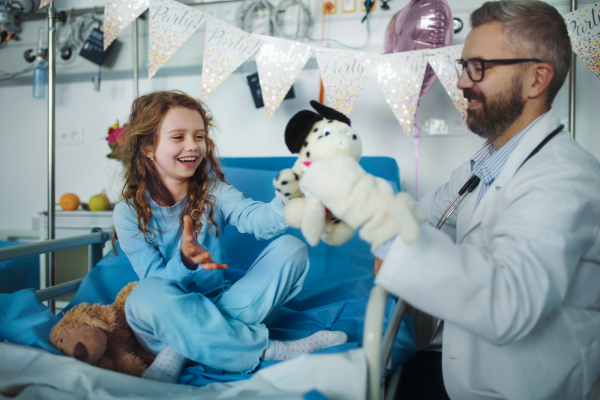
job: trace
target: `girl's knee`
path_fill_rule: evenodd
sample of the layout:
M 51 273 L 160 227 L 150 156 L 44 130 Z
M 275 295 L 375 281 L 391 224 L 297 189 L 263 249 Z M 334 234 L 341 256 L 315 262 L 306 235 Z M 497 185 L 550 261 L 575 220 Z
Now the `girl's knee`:
M 306 244 L 297 238 L 293 236 L 289 235 L 284 235 L 273 241 L 269 247 L 272 247 L 274 251 L 276 251 L 282 255 L 282 259 L 286 258 L 295 262 L 300 263 L 304 263 L 308 262 L 308 250 Z
M 293 270 L 297 272 L 293 273 L 298 276 L 304 276 L 308 271 L 310 265 L 307 245 L 296 237 L 289 235 L 284 235 L 271 243 L 272 248 L 270 249 L 273 253 L 272 255 L 285 270 Z
M 160 313 L 162 309 L 169 309 L 169 298 L 173 297 L 167 295 L 172 294 L 182 293 L 183 291 L 175 281 L 165 279 L 156 277 L 149 277 L 141 280 L 133 289 L 126 300 L 125 307 L 125 312 L 127 320 L 138 319 L 143 315 Z

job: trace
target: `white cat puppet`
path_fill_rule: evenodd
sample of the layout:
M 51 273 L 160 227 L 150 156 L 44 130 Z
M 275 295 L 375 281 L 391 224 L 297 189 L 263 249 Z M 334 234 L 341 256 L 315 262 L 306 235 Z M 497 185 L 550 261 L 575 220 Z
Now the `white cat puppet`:
M 273 181 L 277 197 L 285 203 L 284 214 L 285 221 L 291 226 L 300 229 L 307 242 L 312 246 L 316 246 L 321 238 L 327 244 L 336 246 L 347 242 L 354 234 L 356 230 L 337 218 L 322 205 L 316 198 L 309 196 L 305 197 L 299 187 L 299 183 L 305 171 L 309 168 L 311 163 L 330 157 L 345 155 L 352 157 L 357 161 L 361 158 L 362 146 L 359 134 L 352 127 L 349 119 L 343 114 L 315 101 L 310 101 L 311 106 L 318 112 L 306 110 L 298 112 L 289 122 L 285 131 L 285 141 L 288 148 L 293 154 L 298 154 L 298 158 L 292 168 L 282 170 Z

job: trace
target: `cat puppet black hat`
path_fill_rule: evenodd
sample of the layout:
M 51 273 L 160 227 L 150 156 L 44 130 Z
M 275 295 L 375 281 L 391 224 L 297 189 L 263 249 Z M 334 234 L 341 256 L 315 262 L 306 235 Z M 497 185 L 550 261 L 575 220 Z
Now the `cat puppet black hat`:
M 308 110 L 302 110 L 292 117 L 287 126 L 285 132 L 285 142 L 289 150 L 295 154 L 299 152 L 306 138 L 316 122 L 326 119 L 339 121 L 351 126 L 350 119 L 346 116 L 338 111 L 324 105 L 316 101 L 312 100 L 310 104 L 318 113 Z

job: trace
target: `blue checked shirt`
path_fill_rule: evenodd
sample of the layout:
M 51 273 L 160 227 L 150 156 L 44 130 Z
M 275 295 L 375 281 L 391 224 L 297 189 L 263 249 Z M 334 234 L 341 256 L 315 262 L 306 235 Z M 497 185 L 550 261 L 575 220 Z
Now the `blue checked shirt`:
M 545 114 L 536 119 L 498 150 L 496 150 L 493 144 L 490 140 L 486 141 L 483 146 L 470 160 L 471 171 L 481 179 L 475 209 L 477 208 L 481 200 L 489 188 L 501 171 L 511 154 L 521 141 L 525 135 Z
M 481 179 L 479 186 L 478 196 L 476 201 L 475 210 L 490 186 L 494 181 L 501 171 L 509 157 L 528 131 L 546 114 L 543 114 L 531 123 L 524 129 L 516 135 L 497 151 L 490 139 L 485 142 L 481 149 L 476 152 L 470 161 L 471 171 Z M 395 238 L 392 238 L 377 248 L 374 255 L 380 259 L 384 260 Z

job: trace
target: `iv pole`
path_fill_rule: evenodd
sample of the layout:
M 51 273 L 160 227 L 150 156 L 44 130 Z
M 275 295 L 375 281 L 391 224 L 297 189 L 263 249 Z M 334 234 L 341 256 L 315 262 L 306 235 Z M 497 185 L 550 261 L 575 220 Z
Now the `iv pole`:
M 571 54 L 571 61 L 569 77 L 569 92 L 568 101 L 569 123 L 569 130 L 573 138 L 575 138 L 575 106 L 576 98 L 575 100 L 576 77 L 576 62 L 577 56 L 574 51 Z M 577 7 L 577 0 L 571 0 L 571 12 L 575 11 Z
M 132 24 L 132 54 L 133 76 L 133 100 L 137 99 L 139 92 L 138 64 L 138 19 L 136 18 Z
M 47 12 L 48 18 L 48 212 L 47 239 L 51 240 L 55 239 L 55 93 L 56 65 L 55 54 L 56 40 L 55 17 L 55 11 L 54 2 L 50 1 Z M 46 254 L 46 273 L 47 287 L 52 287 L 55 283 L 55 254 L 52 252 Z M 49 307 L 54 314 L 55 312 L 55 299 L 49 300 Z

